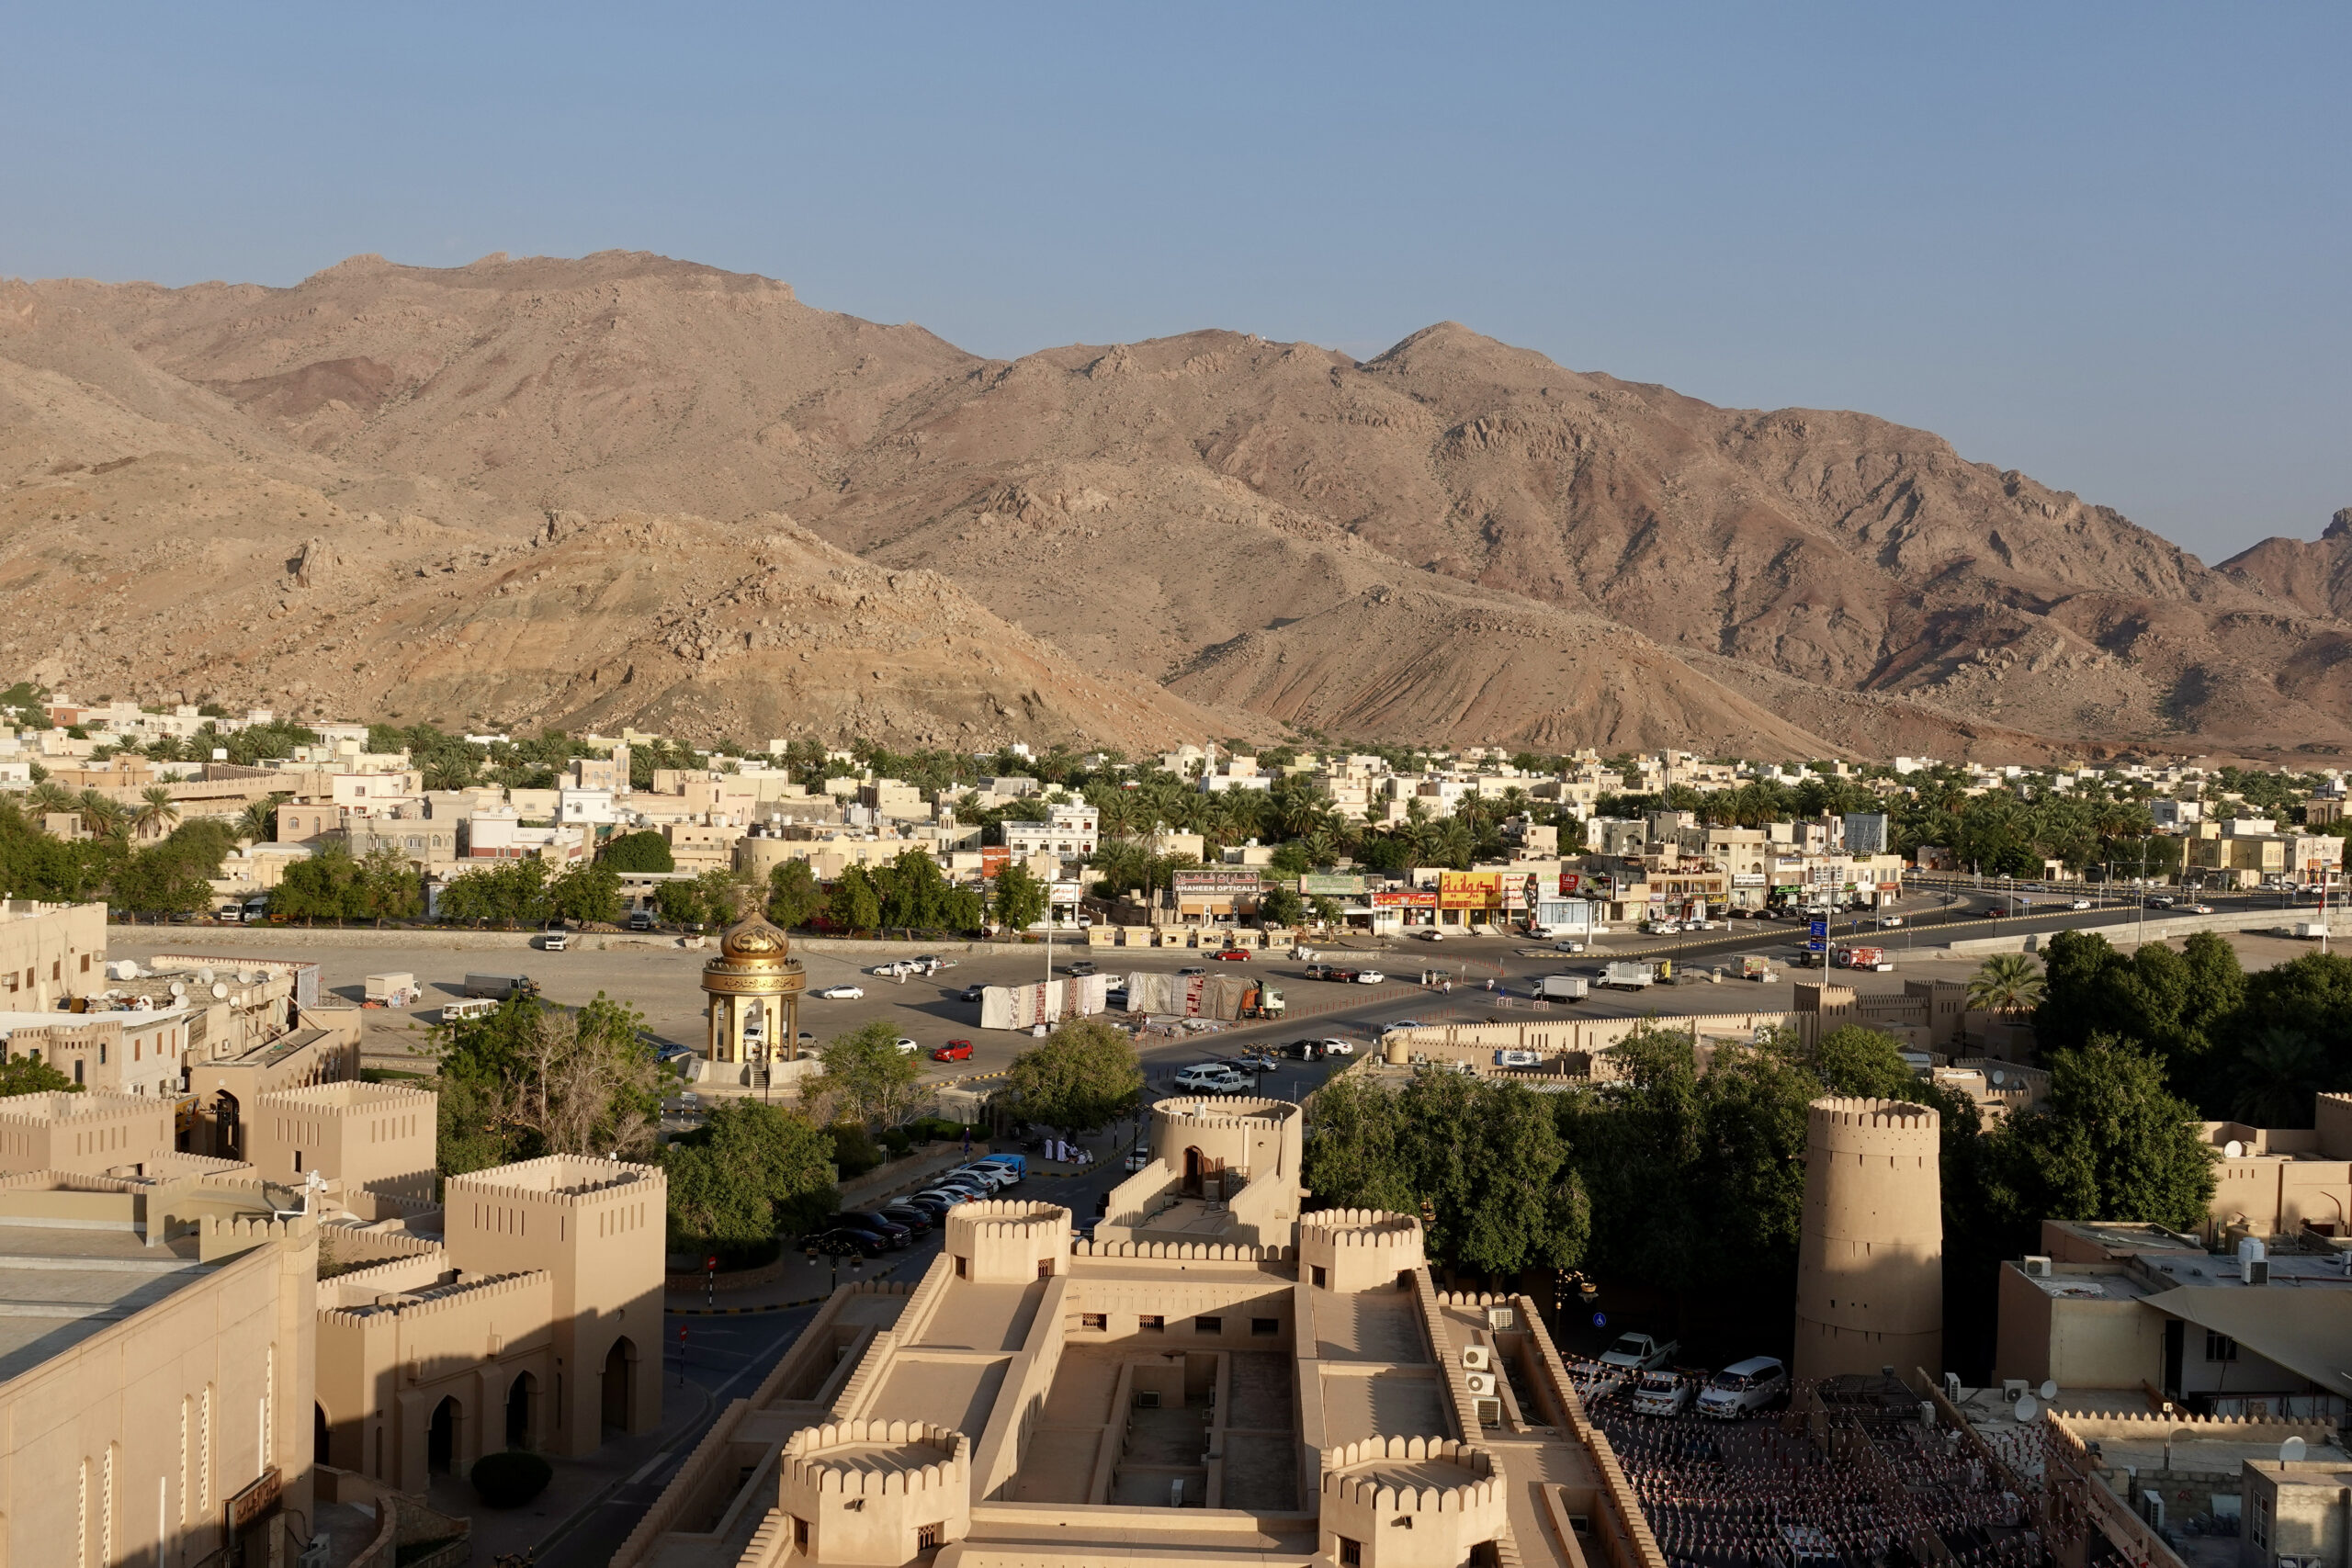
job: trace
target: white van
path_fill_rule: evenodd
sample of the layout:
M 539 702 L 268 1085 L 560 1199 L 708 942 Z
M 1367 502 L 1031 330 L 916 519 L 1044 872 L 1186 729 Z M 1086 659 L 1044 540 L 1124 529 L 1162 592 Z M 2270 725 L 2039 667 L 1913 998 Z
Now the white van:
M 1225 1064 L 1204 1064 L 1185 1068 L 1175 1076 L 1174 1084 L 1177 1089 L 1191 1092 L 1214 1093 L 1238 1093 L 1255 1089 L 1255 1079 Z
M 1757 1356 L 1727 1366 L 1715 1375 L 1698 1397 L 1697 1413 L 1719 1418 L 1735 1418 L 1763 1410 L 1790 1391 L 1786 1369 L 1777 1359 Z

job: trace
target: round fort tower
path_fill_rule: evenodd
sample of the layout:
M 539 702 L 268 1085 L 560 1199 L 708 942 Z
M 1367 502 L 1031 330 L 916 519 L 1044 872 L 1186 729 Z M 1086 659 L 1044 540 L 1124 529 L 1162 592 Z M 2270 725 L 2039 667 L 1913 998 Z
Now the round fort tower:
M 1941 1371 L 1942 1246 L 1939 1114 L 1931 1109 L 1897 1101 L 1832 1097 L 1813 1101 L 1808 1111 L 1807 1166 L 1798 1264 L 1793 1372 L 1801 1380 L 1879 1371 L 1890 1364 L 1905 1375 L 1917 1367 L 1932 1375 Z

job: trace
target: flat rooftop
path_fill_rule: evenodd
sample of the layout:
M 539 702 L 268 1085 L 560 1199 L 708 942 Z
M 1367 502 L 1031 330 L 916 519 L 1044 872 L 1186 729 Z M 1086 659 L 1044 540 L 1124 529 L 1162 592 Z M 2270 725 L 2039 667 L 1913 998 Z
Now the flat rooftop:
M 2153 1292 L 2132 1275 L 2118 1269 L 2113 1272 L 2084 1273 L 2060 1272 L 2045 1276 L 2026 1275 L 2022 1277 L 2052 1299 L 2128 1301 L 2143 1299 Z
M 0 1219 L 0 1382 L 20 1376 L 39 1364 L 209 1274 L 214 1267 L 197 1261 L 193 1238 L 150 1248 L 131 1231 L 14 1224 Z

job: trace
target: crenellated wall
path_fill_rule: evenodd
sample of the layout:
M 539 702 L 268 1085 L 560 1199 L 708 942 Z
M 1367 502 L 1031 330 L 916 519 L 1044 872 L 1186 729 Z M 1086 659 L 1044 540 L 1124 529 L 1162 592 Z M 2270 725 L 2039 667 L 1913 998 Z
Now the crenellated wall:
M 1354 1561 L 1369 1568 L 1457 1568 L 1480 1544 L 1502 1539 L 1510 1527 L 1504 1483 L 1487 1450 L 1449 1439 L 1378 1437 L 1325 1450 L 1321 1481 L 1321 1539 L 1331 1562 Z M 1358 1550 L 1351 1555 L 1341 1544 L 1351 1540 Z
M 807 1535 L 806 1557 L 830 1564 L 901 1565 L 912 1562 L 925 1550 L 962 1539 L 970 1529 L 971 1443 L 962 1432 L 924 1423 L 854 1420 L 803 1428 L 786 1443 L 779 1471 L 779 1504 L 791 1541 Z
M 1421 1225 L 1418 1218 L 1382 1211 L 1343 1209 L 1320 1211 L 1302 1216 L 1298 1227 L 1298 1258 L 1302 1278 L 1317 1288 L 1345 1293 L 1396 1287 L 1400 1275 L 1421 1267 L 1425 1260 Z
M 963 1202 L 948 1211 L 945 1247 L 958 1276 L 978 1283 L 1021 1283 L 1068 1271 L 1071 1245 L 1070 1213 L 1065 1208 L 1048 1203 L 995 1200 Z

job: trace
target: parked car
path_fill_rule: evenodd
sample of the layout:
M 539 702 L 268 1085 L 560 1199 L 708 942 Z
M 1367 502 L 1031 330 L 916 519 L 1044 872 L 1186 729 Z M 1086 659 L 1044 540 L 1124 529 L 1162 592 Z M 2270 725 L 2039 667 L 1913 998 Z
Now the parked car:
M 1255 1079 L 1225 1064 L 1203 1064 L 1183 1069 L 1175 1077 L 1174 1084 L 1179 1090 L 1205 1093 L 1240 1093 L 1255 1088 Z
M 967 1060 L 971 1058 L 974 1049 L 973 1043 L 967 1039 L 957 1039 L 949 1041 L 933 1052 L 932 1056 L 934 1061 L 948 1062 Z
M 1636 1383 L 1631 1401 L 1635 1414 L 1664 1416 L 1679 1416 L 1690 1404 L 1693 1391 L 1689 1381 L 1670 1371 L 1661 1370 L 1644 1373 Z
M 1238 948 L 1227 948 L 1217 952 L 1213 955 L 1216 960 L 1227 962 L 1247 962 L 1250 959 L 1249 950 Z
M 1098 965 L 1092 960 L 1080 960 L 1068 964 L 1067 973 L 1073 976 L 1083 977 L 1098 974 Z
M 982 1000 L 984 987 L 979 985 L 973 985 L 965 988 L 959 995 L 959 999 L 966 1003 L 977 1003 Z
M 803 1237 L 804 1248 L 829 1255 L 878 1257 L 888 1248 L 888 1241 L 879 1234 L 852 1227 L 829 1227 Z
M 1356 973 L 1354 978 L 1356 983 L 1367 985 L 1376 985 L 1385 983 L 1385 977 L 1384 973 L 1375 969 L 1365 969 Z
M 894 1043 L 899 1053 L 902 1055 L 915 1055 L 919 1050 L 919 1043 L 913 1038 L 901 1036 L 897 1038 Z
M 951 1179 L 970 1178 L 981 1182 L 989 1191 L 993 1191 L 1012 1185 L 1021 1178 L 1001 1166 L 976 1163 L 956 1168 L 949 1173 Z
M 541 944 L 543 951 L 557 953 L 568 951 L 568 932 L 561 926 L 550 926 L 543 933 Z
M 1777 1359 L 1755 1356 L 1726 1367 L 1714 1376 L 1697 1398 L 1696 1410 L 1699 1415 L 1722 1418 L 1736 1417 L 1767 1408 L 1790 1391 L 1786 1368 Z
M 912 1204 L 894 1202 L 883 1206 L 878 1212 L 882 1217 L 906 1228 L 918 1239 L 929 1234 L 934 1227 L 934 1218 L 928 1212 Z
M 838 985 L 822 988 L 814 994 L 820 998 L 836 1000 L 861 999 L 865 996 L 863 987 L 854 985 Z
M 942 1212 L 973 1200 L 978 1194 L 974 1190 L 958 1186 L 941 1186 L 927 1190 L 915 1195 L 911 1201 L 938 1205 Z
M 1205 967 L 1201 965 L 1190 965 L 1180 968 L 1178 972 L 1179 977 L 1203 976 L 1208 973 Z
M 844 1212 L 829 1217 L 826 1228 L 846 1228 L 866 1231 L 882 1238 L 888 1247 L 895 1248 L 909 1245 L 912 1239 L 912 1233 L 908 1227 L 895 1224 L 876 1213 L 865 1212 Z
M 1319 1042 L 1320 1048 L 1324 1054 L 1331 1055 L 1351 1056 L 1354 1049 L 1353 1043 L 1347 1040 L 1334 1037 L 1325 1039 Z
M 1137 1143 L 1128 1154 L 1124 1163 L 1124 1169 L 1130 1174 L 1141 1171 L 1150 1163 L 1151 1157 L 1148 1143 Z
M 975 1163 L 976 1168 L 984 1169 L 993 1168 L 1008 1174 L 1010 1179 L 1004 1185 L 1014 1185 L 1025 1179 L 1027 1172 L 1026 1156 L 1017 1153 L 1008 1152 L 989 1156 Z
M 1329 977 L 1331 970 L 1331 965 L 1319 962 L 1311 962 L 1306 964 L 1303 972 L 1305 978 L 1321 980 Z
M 948 1210 L 963 1199 L 933 1189 L 897 1200 L 897 1204 L 919 1209 L 930 1216 L 934 1225 Z
M 1659 1342 L 1646 1333 L 1630 1332 L 1622 1335 L 1599 1359 L 1604 1365 L 1634 1372 L 1646 1372 L 1668 1367 L 1679 1348 L 1679 1341 Z

